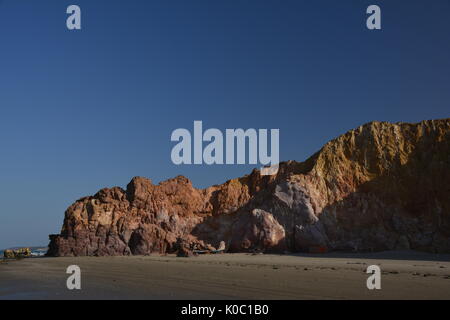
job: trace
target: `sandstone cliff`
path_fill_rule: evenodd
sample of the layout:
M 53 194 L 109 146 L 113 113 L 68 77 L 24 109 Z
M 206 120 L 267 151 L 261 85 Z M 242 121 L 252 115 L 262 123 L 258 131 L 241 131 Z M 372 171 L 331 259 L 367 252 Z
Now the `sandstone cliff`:
M 55 256 L 80 255 L 121 255 L 175 252 L 178 238 L 198 249 L 213 249 L 223 240 L 229 252 L 258 251 L 266 252 L 305 251 L 322 252 L 330 250 L 369 251 L 400 249 L 413 249 L 434 252 L 450 252 L 450 119 L 422 121 L 416 124 L 372 122 L 354 129 L 331 141 L 305 162 L 289 161 L 281 164 L 277 176 L 261 176 L 256 169 L 249 175 L 201 190 L 194 188 L 187 178 L 180 176 L 155 185 L 148 178 L 134 177 L 125 190 L 118 187 L 103 189 L 93 196 L 81 198 L 67 209 L 60 235 L 51 235 L 48 255 Z

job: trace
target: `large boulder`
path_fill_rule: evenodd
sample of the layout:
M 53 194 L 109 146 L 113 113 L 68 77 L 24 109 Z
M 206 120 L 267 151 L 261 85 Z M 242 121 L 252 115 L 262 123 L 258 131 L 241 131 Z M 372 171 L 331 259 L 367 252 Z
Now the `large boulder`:
M 241 214 L 232 229 L 231 242 L 229 250 L 231 252 L 255 251 L 262 252 L 282 252 L 286 249 L 285 232 L 284 228 L 279 224 L 272 214 L 260 209 L 254 209 L 249 213 Z

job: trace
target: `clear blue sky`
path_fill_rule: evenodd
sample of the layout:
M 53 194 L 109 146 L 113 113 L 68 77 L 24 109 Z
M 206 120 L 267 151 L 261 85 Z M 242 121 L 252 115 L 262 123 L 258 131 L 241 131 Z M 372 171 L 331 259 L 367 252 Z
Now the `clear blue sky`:
M 194 120 L 202 120 L 206 128 L 280 128 L 280 160 L 304 160 L 329 140 L 346 131 L 371 120 L 418 122 L 425 119 L 450 117 L 450 4 L 449 0 L 413 1 L 345 0 L 341 1 L 187 0 L 178 1 L 116 0 L 0 0 L 0 247 L 47 244 L 47 234 L 59 232 L 66 208 L 78 198 L 94 193 L 102 187 L 125 186 L 134 175 L 146 176 L 157 182 L 181 174 L 193 180 L 195 186 L 204 187 L 250 172 L 253 166 L 175 166 L 170 161 L 170 133 L 177 128 L 191 128 Z M 366 9 L 369 4 L 379 4 L 382 10 L 382 31 L 370 31 L 365 28 Z M 66 30 L 66 7 L 76 3 L 82 8 L 82 31 Z

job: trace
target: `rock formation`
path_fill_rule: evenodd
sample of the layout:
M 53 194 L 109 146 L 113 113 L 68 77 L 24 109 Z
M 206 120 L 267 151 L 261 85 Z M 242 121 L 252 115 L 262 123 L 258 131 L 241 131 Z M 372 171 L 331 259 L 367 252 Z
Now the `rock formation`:
M 4 258 L 9 259 L 16 259 L 28 257 L 31 257 L 32 253 L 30 248 L 20 248 L 16 249 L 9 249 L 4 251 Z
M 224 240 L 227 252 L 323 252 L 336 250 L 353 251 L 373 251 L 403 249 L 412 249 L 433 252 L 450 252 L 450 119 L 425 121 L 416 124 L 400 123 L 372 122 L 352 130 L 329 142 L 318 152 L 304 162 L 291 161 L 282 163 L 276 176 L 261 176 L 256 169 L 249 175 L 204 189 L 195 189 L 187 178 L 181 176 L 154 185 L 148 178 L 134 177 L 125 190 L 118 187 L 102 189 L 95 195 L 79 199 L 67 209 L 60 235 L 50 235 L 49 256 L 107 255 L 143 255 L 156 252 L 169 253 L 177 251 L 177 239 L 182 239 L 184 247 L 213 250 Z

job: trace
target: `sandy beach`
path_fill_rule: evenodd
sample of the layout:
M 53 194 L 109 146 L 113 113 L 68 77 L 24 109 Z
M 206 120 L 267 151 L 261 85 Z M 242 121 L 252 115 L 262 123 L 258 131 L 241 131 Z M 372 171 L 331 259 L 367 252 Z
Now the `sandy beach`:
M 165 256 L 97 257 L 49 258 L 35 258 L 12 261 L 4 261 L 0 263 L 0 299 L 450 299 L 450 255 L 436 255 L 413 252 L 387 252 L 370 254 L 280 255 L 223 254 L 181 258 L 169 255 Z M 66 287 L 66 268 L 70 265 L 78 265 L 82 272 L 82 289 L 70 291 Z M 366 281 L 369 275 L 365 273 L 367 266 L 376 264 L 382 269 L 381 290 L 367 290 Z

